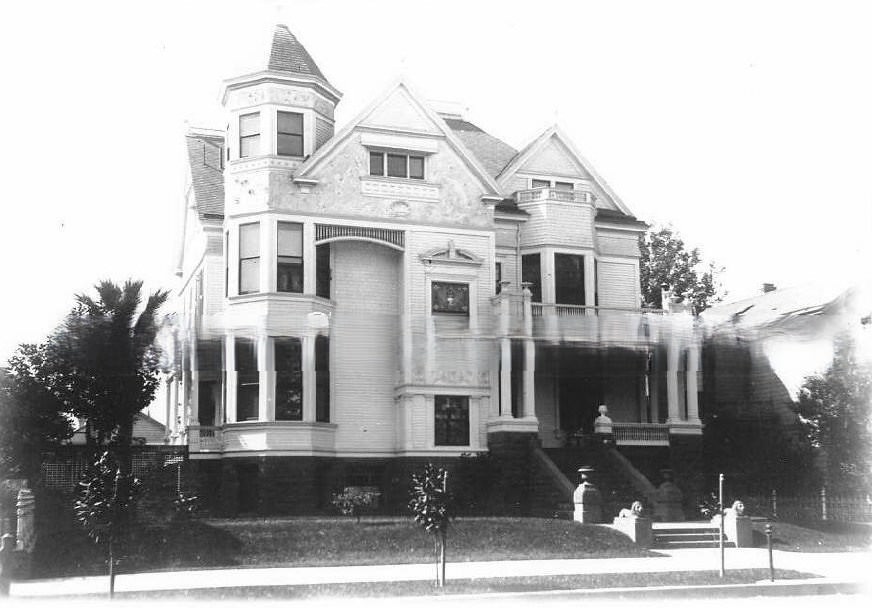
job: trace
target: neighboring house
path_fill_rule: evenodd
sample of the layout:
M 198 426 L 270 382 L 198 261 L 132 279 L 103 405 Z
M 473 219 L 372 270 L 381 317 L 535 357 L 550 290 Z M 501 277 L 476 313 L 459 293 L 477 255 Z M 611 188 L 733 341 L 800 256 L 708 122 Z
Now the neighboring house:
M 142 412 L 135 414 L 132 441 L 134 445 L 164 445 L 166 442 L 166 426 Z M 87 430 L 87 426 L 85 422 L 81 422 L 76 429 L 71 437 L 69 442 L 73 445 L 87 445 L 87 440 L 86 436 Z
M 646 229 L 556 125 L 518 151 L 456 114 L 436 112 L 403 80 L 391 86 L 356 118 L 336 131 L 333 111 L 341 96 L 286 26 L 277 26 L 265 69 L 225 81 L 222 100 L 227 114 L 227 131 L 192 130 L 187 136 L 190 185 L 187 192 L 173 336 L 175 367 L 165 386 L 170 436 L 186 445 L 205 490 L 224 511 L 300 512 L 321 507 L 329 490 L 346 485 L 375 485 L 405 502 L 405 471 L 425 460 L 455 461 L 463 454 L 489 451 L 526 457 L 531 439 L 555 449 L 579 434 L 592 432 L 598 404 L 607 403 L 619 446 L 667 448 L 691 465 L 698 458 L 701 429 L 697 405 L 699 355 L 691 315 L 640 309 L 638 236 Z

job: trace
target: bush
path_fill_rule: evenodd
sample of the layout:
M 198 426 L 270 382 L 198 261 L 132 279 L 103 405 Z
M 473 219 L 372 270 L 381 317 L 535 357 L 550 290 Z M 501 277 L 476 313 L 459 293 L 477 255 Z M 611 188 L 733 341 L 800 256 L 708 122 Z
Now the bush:
M 355 517 L 358 524 L 359 523 L 361 510 L 372 506 L 375 502 L 380 493 L 376 491 L 364 489 L 359 487 L 346 487 L 342 492 L 333 494 L 331 500 L 331 504 L 343 515 Z

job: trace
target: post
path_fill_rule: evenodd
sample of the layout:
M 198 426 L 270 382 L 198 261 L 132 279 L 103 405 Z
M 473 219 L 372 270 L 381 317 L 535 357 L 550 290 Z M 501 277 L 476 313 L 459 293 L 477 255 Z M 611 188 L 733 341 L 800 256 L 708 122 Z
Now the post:
M 725 575 L 725 558 L 724 535 L 724 511 L 723 492 L 724 476 L 722 472 L 719 476 L 719 506 L 720 518 L 719 535 L 720 557 L 720 576 L 722 579 Z
M 770 577 L 770 581 L 774 582 L 775 578 L 774 573 L 773 554 L 772 543 L 772 537 L 773 531 L 771 523 L 767 523 L 765 527 L 765 532 L 767 539 L 767 544 L 769 561 Z
M 775 489 L 772 489 L 771 494 L 771 510 L 773 518 L 777 518 L 777 493 Z
M 13 555 L 15 548 L 15 538 L 10 534 L 4 534 L 0 540 L 0 597 L 4 597 L 9 595 L 12 575 Z
M 827 504 L 826 486 L 822 486 L 820 491 L 821 509 L 822 521 L 828 521 Z

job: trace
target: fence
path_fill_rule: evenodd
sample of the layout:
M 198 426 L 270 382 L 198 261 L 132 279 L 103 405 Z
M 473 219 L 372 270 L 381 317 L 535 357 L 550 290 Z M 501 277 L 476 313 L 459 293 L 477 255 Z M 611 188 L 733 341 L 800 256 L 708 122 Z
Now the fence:
M 748 513 L 757 516 L 763 516 L 788 521 L 829 521 L 852 522 L 872 522 L 872 496 L 860 494 L 834 494 L 821 487 L 820 491 L 799 495 L 789 495 L 773 491 L 767 496 L 750 496 L 743 499 Z
M 94 459 L 95 453 L 86 446 L 70 446 L 65 448 L 43 453 L 41 467 L 41 486 L 50 489 L 68 491 L 75 489 L 83 474 Z M 132 448 L 132 471 L 134 475 L 141 478 L 150 472 L 162 469 L 167 466 L 177 464 L 187 459 L 187 446 L 144 446 Z

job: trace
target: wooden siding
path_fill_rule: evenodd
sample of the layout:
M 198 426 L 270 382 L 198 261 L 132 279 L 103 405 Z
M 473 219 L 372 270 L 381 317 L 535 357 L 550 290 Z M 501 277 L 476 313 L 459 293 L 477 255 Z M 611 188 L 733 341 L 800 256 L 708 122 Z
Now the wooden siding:
M 639 289 L 638 281 L 637 264 L 632 263 L 598 260 L 598 283 L 599 305 L 605 307 L 633 308 L 639 305 L 638 297 Z
M 588 205 L 565 204 L 549 202 L 524 205 L 524 209 L 531 214 L 529 220 L 521 227 L 521 238 L 522 246 L 527 247 L 542 245 L 553 245 L 583 248 L 593 248 L 594 244 L 593 229 L 593 209 Z

